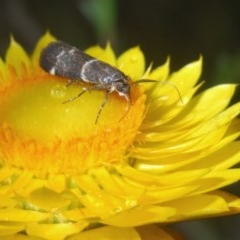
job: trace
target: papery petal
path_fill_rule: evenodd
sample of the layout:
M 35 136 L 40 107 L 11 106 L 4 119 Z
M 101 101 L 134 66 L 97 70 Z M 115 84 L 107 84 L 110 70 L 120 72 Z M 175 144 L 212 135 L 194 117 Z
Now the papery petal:
M 145 77 L 149 79 L 165 81 L 169 74 L 169 70 L 170 60 L 169 57 L 164 64 L 152 70 L 152 71 Z
M 39 67 L 39 59 L 42 49 L 48 45 L 50 43 L 56 41 L 56 38 L 52 36 L 49 32 L 46 32 L 46 34 L 42 36 L 38 42 L 37 43 L 34 51 L 32 56 L 32 60 L 33 64 L 35 67 Z
M 125 52 L 121 55 L 119 57 L 117 60 L 117 64 L 118 68 L 122 71 L 133 80 L 137 80 L 141 78 L 144 73 L 145 67 L 145 59 L 143 54 L 139 47 L 134 47 Z
M 6 54 L 6 65 L 13 67 L 17 73 L 18 76 L 22 78 L 23 74 L 27 74 L 27 70 L 29 70 L 30 61 L 28 56 L 27 54 L 21 46 L 15 41 L 13 37 L 12 37 L 10 42 L 10 46 Z
M 102 240 L 127 240 L 141 240 L 141 238 L 137 232 L 134 228 L 123 228 L 108 226 L 104 227 L 102 227 L 84 232 L 73 236 L 74 237 L 70 237 L 69 240 L 80 240 L 78 239 L 85 240 L 97 240 L 95 239 Z
M 232 195 L 224 192 L 218 191 L 207 194 L 194 196 L 185 198 L 170 202 L 169 201 L 166 205 L 170 207 L 175 208 L 177 212 L 176 215 L 169 221 L 177 221 L 180 219 L 185 218 L 186 220 L 190 218 L 196 218 L 209 216 L 214 215 L 218 215 L 229 211 L 229 209 L 232 205 L 234 206 L 238 206 L 238 210 L 240 202 L 239 199 Z
M 116 59 L 115 54 L 112 49 L 110 44 L 108 42 L 105 49 L 100 47 L 101 46 L 96 46 L 88 48 L 85 52 L 90 55 L 96 58 L 113 66 L 116 66 Z
M 196 83 L 199 79 L 201 73 L 202 65 L 202 60 L 201 58 L 197 61 L 189 64 L 184 67 L 178 71 L 172 74 L 168 79 L 168 81 L 176 87 L 183 98 L 184 98 L 185 93 L 186 95 Z M 160 98 L 163 100 L 163 104 L 167 104 L 168 105 L 174 103 L 174 102 L 179 100 L 179 97 L 178 92 L 173 89 L 173 86 L 166 84 L 164 84 L 161 88 L 157 87 L 155 89 L 151 94 L 151 98 L 155 99 Z
M 44 239 L 49 239 L 49 240 L 53 239 L 57 239 L 61 240 L 66 238 L 69 235 L 75 234 L 75 233 L 79 232 L 84 229 L 86 225 L 85 224 L 77 223 L 71 223 L 51 224 L 40 224 L 34 223 L 28 225 L 26 230 L 29 235 L 37 236 Z

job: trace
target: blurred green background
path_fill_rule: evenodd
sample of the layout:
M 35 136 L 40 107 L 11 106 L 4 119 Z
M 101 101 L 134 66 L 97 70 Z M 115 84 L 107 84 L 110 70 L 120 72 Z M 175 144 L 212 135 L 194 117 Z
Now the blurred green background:
M 0 0 L 0 53 L 2 57 L 9 43 L 9 35 L 13 34 L 18 41 L 30 52 L 39 38 L 48 29 L 57 37 L 82 49 L 94 44 L 99 43 L 104 45 L 107 41 L 111 42 L 116 52 L 120 54 L 123 50 L 136 45 L 140 45 L 146 55 L 148 64 L 153 60 L 156 65 L 164 62 L 169 54 L 172 58 L 172 69 L 176 70 L 185 64 L 198 58 L 201 53 L 204 57 L 204 67 L 203 78 L 206 82 L 206 86 L 222 82 L 240 82 L 240 70 L 240 1 L 235 0 L 229 1 L 225 0 L 211 1 L 170 0 L 98 0 Z
M 78 47 L 84 49 L 94 44 L 100 44 L 105 45 L 107 41 L 111 42 L 117 54 L 135 45 L 140 45 L 146 55 L 147 63 L 154 62 L 155 66 L 163 63 L 167 56 L 171 55 L 171 67 L 173 71 L 198 58 L 201 53 L 204 58 L 204 70 L 201 78 L 206 81 L 205 87 L 228 82 L 240 83 L 240 1 L 234 0 L 230 1 L 224 0 L 200 1 L 184 0 L 87 0 L 0 0 L 0 55 L 4 57 L 9 41 L 10 33 L 31 53 L 38 38 L 48 30 L 58 38 Z M 186 239 L 197 240 L 222 240 L 229 239 L 236 240 L 240 239 L 240 216 L 233 216 L 176 224 L 175 227 L 186 235 Z M 239 184 L 235 184 L 228 189 L 240 196 Z M 235 97 L 235 101 L 240 99 L 240 92 L 238 91 Z

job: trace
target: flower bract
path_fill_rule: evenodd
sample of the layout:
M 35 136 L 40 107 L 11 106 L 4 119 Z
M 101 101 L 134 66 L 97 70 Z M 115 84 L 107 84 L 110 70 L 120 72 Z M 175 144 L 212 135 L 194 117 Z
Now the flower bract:
M 203 83 L 199 81 L 202 70 L 202 58 L 188 64 L 176 72 L 170 73 L 169 67 L 170 59 L 158 67 L 146 67 L 144 55 L 139 47 L 131 48 L 117 58 L 109 44 L 104 48 L 97 46 L 87 49 L 86 53 L 119 69 L 131 78 L 131 105 L 129 111 L 125 114 L 128 102 L 116 93 L 110 93 L 96 125 L 96 115 L 104 99 L 104 91 L 90 91 L 73 101 L 62 103 L 79 94 L 86 85 L 80 78 L 69 86 L 68 79 L 45 72 L 39 65 L 41 50 L 56 39 L 47 32 L 39 41 L 31 57 L 12 37 L 4 62 L 0 61 L 0 232 L 0 236 L 8 239 L 39 239 L 112 239 L 141 240 L 141 232 L 138 227 L 156 223 L 164 224 L 186 220 L 239 213 L 240 201 L 238 197 L 220 189 L 240 179 L 240 169 L 234 166 L 240 161 L 240 144 L 239 139 L 240 122 L 237 117 L 240 110 L 240 103 L 229 105 L 236 88 L 235 84 L 224 84 L 213 87 L 201 92 L 200 88 Z M 154 82 L 133 83 L 140 79 L 157 80 Z M 160 229 L 161 239 L 167 239 L 168 234 Z

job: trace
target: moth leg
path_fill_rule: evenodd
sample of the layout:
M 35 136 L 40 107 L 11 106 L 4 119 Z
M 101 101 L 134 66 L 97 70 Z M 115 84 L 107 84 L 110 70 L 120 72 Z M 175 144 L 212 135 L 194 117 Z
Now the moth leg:
M 83 91 L 81 92 L 77 95 L 76 96 L 62 102 L 64 104 L 75 100 L 85 93 L 87 90 L 88 89 L 83 88 Z
M 88 91 L 91 92 L 91 90 L 101 90 L 104 88 L 101 86 L 95 86 L 91 87 L 88 87 L 90 88 L 84 87 L 82 92 L 81 92 L 77 95 L 67 100 L 62 102 L 63 104 L 74 101 L 75 100 L 85 93 L 86 92 Z
M 97 123 L 102 111 L 106 104 L 108 100 L 108 96 L 109 92 L 106 89 L 106 88 L 101 85 L 97 86 L 90 87 L 88 88 L 84 87 L 82 92 L 81 92 L 77 95 L 76 96 L 69 99 L 63 102 L 64 104 L 75 100 L 85 93 L 86 92 L 88 91 L 91 92 L 91 90 L 105 90 L 105 94 L 104 99 L 101 105 L 97 114 L 97 116 L 95 120 L 95 124 L 97 124 Z
M 95 124 L 97 124 L 99 118 L 102 111 L 108 100 L 108 96 L 109 92 L 107 90 L 105 93 L 104 99 L 101 105 L 97 114 L 97 116 L 95 120 Z

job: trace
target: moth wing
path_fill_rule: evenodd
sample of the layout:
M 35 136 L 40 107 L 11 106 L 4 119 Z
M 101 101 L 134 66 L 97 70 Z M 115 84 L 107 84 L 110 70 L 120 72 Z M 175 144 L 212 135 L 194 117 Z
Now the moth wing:
M 51 43 L 42 51 L 42 52 L 40 56 L 40 66 L 47 72 L 53 75 L 55 75 L 68 78 L 72 80 L 80 80 L 81 78 L 81 73 L 83 65 L 87 62 L 94 59 L 90 56 L 84 53 L 78 49 L 66 43 L 59 41 Z

